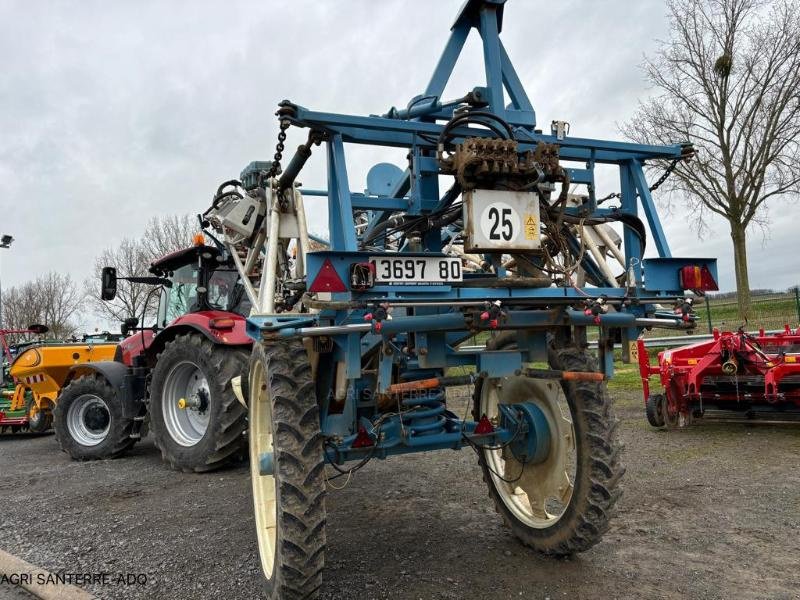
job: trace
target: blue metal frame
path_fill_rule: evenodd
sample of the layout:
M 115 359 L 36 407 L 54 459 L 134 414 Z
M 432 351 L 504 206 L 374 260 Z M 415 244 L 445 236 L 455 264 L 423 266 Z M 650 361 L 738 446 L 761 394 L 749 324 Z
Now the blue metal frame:
M 610 328 L 618 329 L 630 338 L 642 331 L 639 319 L 652 311 L 652 303 L 680 292 L 678 268 L 690 264 L 707 265 L 716 274 L 714 259 L 673 259 L 643 173 L 643 163 L 657 159 L 680 159 L 684 148 L 681 144 L 659 146 L 569 137 L 559 139 L 536 129 L 536 113 L 500 39 L 505 0 L 467 0 L 456 19 L 444 49 L 424 92 L 411 100 L 405 109 L 392 108 L 384 115 L 361 116 L 321 112 L 284 102 L 284 117 L 294 125 L 324 133 L 328 166 L 328 197 L 330 251 L 311 253 L 307 259 L 307 281 L 311 285 L 325 261 L 330 261 L 342 281 L 348 283 L 350 264 L 365 261 L 377 251 L 361 251 L 354 226 L 354 211 L 368 211 L 370 218 L 367 235 L 396 212 L 420 216 L 450 205 L 459 193 L 440 194 L 436 139 L 463 99 L 447 101 L 441 97 L 471 30 L 475 29 L 482 38 L 485 82 L 470 93 L 487 101 L 486 109 L 511 123 L 520 151 L 533 150 L 539 142 L 559 145 L 561 160 L 569 164 L 570 181 L 587 185 L 589 191 L 588 218 L 624 213 L 634 217 L 643 213 L 660 258 L 642 262 L 642 241 L 628 225 L 623 228 L 624 255 L 636 281 L 634 288 L 603 287 L 580 290 L 572 287 L 519 288 L 490 285 L 480 287 L 438 286 L 377 286 L 365 291 L 348 291 L 331 295 L 341 308 L 325 308 L 315 315 L 252 316 L 247 327 L 254 338 L 314 335 L 313 328 L 346 326 L 346 331 L 331 333 L 333 363 L 345 363 L 349 390 L 342 406 L 334 407 L 329 397 L 321 399 L 323 435 L 340 440 L 327 459 L 336 462 L 402 452 L 461 447 L 474 430 L 475 422 L 462 421 L 446 411 L 443 397 L 405 403 L 417 407 L 409 416 L 384 419 L 371 447 L 353 448 L 360 429 L 373 434 L 379 412 L 376 397 L 387 392 L 398 370 L 406 380 L 441 375 L 447 367 L 470 365 L 494 378 L 515 374 L 524 362 L 547 360 L 545 333 L 557 328 L 596 326 L 595 318 L 573 308 L 588 297 L 606 296 L 617 303 L 617 312 L 600 315 L 601 339 L 608 341 Z M 351 192 L 346 166 L 345 143 L 405 148 L 409 151 L 410 165 L 385 194 Z M 477 302 L 489 299 L 525 306 L 506 313 L 499 328 L 519 330 L 518 349 L 475 352 L 459 350 L 456 345 L 471 334 L 490 328 L 479 321 Z M 621 193 L 619 209 L 598 208 L 594 192 L 594 169 L 599 163 L 619 166 Z M 431 229 L 422 241 L 425 254 L 437 254 L 454 233 L 451 229 Z M 548 432 L 526 404 L 515 414 L 527 414 L 526 436 L 543 439 Z M 390 320 L 364 322 L 365 317 L 379 302 L 398 305 Z M 489 130 L 466 126 L 453 129 L 454 140 L 493 135 Z M 608 378 L 613 374 L 612 343 L 601 344 L 601 363 Z M 509 442 L 511 429 L 501 425 L 484 443 Z M 590 257 L 585 259 L 584 269 L 602 282 L 603 276 Z M 364 373 L 364 356 L 377 356 L 377 365 Z

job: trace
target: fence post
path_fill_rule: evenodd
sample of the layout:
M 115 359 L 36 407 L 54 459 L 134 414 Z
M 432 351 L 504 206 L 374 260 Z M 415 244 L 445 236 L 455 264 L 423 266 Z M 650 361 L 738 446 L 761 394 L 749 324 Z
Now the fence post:
M 708 295 L 704 296 L 707 313 L 708 329 L 709 334 L 713 334 L 713 330 L 711 316 L 711 310 Z M 797 308 L 800 310 L 800 303 Z
M 796 286 L 794 289 L 796 303 L 796 307 L 798 319 L 798 325 L 800 325 L 800 286 Z

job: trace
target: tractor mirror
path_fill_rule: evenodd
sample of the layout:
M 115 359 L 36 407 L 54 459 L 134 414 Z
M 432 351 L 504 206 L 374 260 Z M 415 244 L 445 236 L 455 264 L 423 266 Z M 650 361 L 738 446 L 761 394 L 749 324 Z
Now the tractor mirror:
M 40 335 L 46 334 L 49 330 L 47 326 L 39 324 L 32 324 L 28 326 L 28 330 L 35 334 Z
M 131 330 L 137 327 L 139 322 L 138 318 L 134 317 L 130 317 L 125 319 L 122 323 L 120 328 L 122 335 L 127 337 Z
M 101 297 L 103 301 L 109 301 L 115 298 L 117 291 L 117 280 L 116 269 L 113 267 L 105 267 L 102 269 L 101 280 Z

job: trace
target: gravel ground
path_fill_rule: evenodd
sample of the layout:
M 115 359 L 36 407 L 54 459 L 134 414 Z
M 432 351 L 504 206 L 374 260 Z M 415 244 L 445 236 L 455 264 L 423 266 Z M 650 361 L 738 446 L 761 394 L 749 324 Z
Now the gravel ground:
M 619 513 L 605 539 L 590 551 L 567 560 L 547 559 L 523 547 L 503 528 L 489 501 L 472 451 L 448 451 L 374 461 L 356 475 L 345 489 L 328 493 L 328 539 L 324 598 L 453 598 L 800 598 L 800 428 L 792 426 L 702 423 L 682 432 L 655 431 L 646 424 L 637 392 L 617 392 L 617 402 L 627 470 Z M 212 474 L 190 475 L 167 471 L 151 441 L 145 440 L 125 459 L 88 463 L 74 463 L 59 451 L 53 436 L 16 435 L 0 436 L 0 548 L 53 572 L 111 572 L 111 583 L 86 587 L 101 598 L 246 599 L 263 597 L 253 526 L 248 474 L 244 466 Z M 19 592 L 0 584 L 0 598 L 25 598 Z M 114 581 L 119 573 L 139 574 L 139 583 Z

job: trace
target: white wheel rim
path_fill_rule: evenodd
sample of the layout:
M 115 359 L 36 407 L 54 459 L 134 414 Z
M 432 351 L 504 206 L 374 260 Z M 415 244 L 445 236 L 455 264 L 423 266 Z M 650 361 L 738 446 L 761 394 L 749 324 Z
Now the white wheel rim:
M 498 418 L 498 403 L 509 404 L 524 402 L 533 402 L 542 410 L 550 428 L 551 441 L 549 456 L 541 463 L 524 465 L 515 459 L 508 448 L 500 450 L 485 450 L 484 455 L 493 484 L 503 502 L 512 514 L 524 524 L 532 528 L 543 529 L 553 526 L 564 514 L 572 498 L 577 460 L 574 428 L 564 393 L 559 383 L 519 377 L 484 380 L 481 397 L 481 413 L 491 418 Z M 504 479 L 516 481 L 508 483 Z
M 165 381 L 162 402 L 162 414 L 166 428 L 171 438 L 181 446 L 190 447 L 195 445 L 202 440 L 208 428 L 209 421 L 211 397 L 208 382 L 202 370 L 194 363 L 190 361 L 183 361 L 174 366 L 167 375 Z M 184 408 L 179 407 L 181 400 L 188 400 L 194 405 L 189 405 Z
M 263 571 L 267 579 L 271 578 L 274 570 L 277 541 L 277 514 L 276 481 L 274 475 L 262 475 L 260 471 L 260 456 L 266 452 L 273 452 L 273 444 L 271 402 L 268 392 L 264 363 L 259 359 L 252 367 L 249 378 L 250 392 L 249 407 L 248 405 L 250 462 L 255 521 L 259 551 Z
M 109 408 L 104 400 L 98 396 L 91 394 L 85 394 L 78 397 L 71 403 L 67 412 L 67 425 L 70 435 L 75 441 L 84 446 L 95 446 L 101 443 L 107 436 L 110 429 L 111 419 Z

